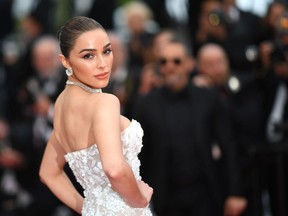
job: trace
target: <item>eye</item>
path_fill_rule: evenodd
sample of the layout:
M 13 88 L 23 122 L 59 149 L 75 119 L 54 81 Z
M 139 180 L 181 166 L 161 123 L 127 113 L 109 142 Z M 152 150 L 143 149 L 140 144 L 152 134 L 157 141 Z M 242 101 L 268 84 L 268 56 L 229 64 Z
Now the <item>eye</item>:
M 106 55 L 108 55 L 112 53 L 112 49 L 110 48 L 106 49 L 105 49 L 103 53 Z
M 85 59 L 90 59 L 94 57 L 94 55 L 90 54 L 86 54 L 82 57 Z

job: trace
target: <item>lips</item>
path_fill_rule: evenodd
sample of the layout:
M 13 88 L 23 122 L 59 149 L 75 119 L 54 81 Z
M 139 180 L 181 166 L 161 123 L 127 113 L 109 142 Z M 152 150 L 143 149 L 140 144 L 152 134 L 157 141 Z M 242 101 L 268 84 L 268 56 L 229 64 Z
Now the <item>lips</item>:
M 110 72 L 103 72 L 105 73 L 101 73 L 94 76 L 98 79 L 106 79 L 108 77 L 109 73 Z

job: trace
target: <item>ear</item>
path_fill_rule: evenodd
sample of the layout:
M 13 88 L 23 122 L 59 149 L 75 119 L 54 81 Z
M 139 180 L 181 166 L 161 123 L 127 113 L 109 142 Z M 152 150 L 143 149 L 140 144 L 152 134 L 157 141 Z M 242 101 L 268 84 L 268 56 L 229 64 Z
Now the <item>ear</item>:
M 59 59 L 64 67 L 67 68 L 71 68 L 71 67 L 68 60 L 63 54 L 59 54 Z

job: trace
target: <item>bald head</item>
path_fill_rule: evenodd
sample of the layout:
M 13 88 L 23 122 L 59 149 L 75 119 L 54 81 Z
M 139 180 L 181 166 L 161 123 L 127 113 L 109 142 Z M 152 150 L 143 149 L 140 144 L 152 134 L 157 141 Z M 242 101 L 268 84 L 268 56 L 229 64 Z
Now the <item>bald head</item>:
M 60 65 L 60 63 L 58 59 L 60 52 L 58 41 L 56 38 L 49 36 L 42 36 L 44 37 L 39 38 L 34 44 L 32 52 L 32 61 L 33 65 L 37 72 L 44 76 L 48 76 L 52 74 L 50 73 L 56 72 Z
M 197 66 L 199 73 L 207 75 L 212 79 L 214 84 L 217 85 L 221 85 L 227 82 L 227 80 L 229 76 L 229 65 L 227 56 L 225 50 L 219 45 L 213 43 L 209 43 L 201 47 L 198 53 L 197 58 Z

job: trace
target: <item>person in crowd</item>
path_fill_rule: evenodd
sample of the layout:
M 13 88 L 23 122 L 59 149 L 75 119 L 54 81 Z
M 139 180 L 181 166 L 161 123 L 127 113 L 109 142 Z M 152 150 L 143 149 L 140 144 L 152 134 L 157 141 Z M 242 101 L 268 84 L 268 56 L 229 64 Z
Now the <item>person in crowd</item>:
M 126 31 L 123 35 L 125 40 L 126 48 L 127 46 L 128 62 L 127 66 L 128 68 L 128 72 L 129 90 L 127 93 L 127 101 L 124 108 L 124 113 L 129 119 L 131 112 L 131 106 L 133 106 L 135 95 L 138 91 L 141 73 L 142 68 L 145 64 L 153 62 L 152 47 L 152 43 L 154 35 L 157 29 L 156 29 L 152 11 L 145 2 L 139 1 L 133 1 L 125 4 L 121 7 L 122 14 L 124 22 L 122 29 L 126 29 Z M 118 17 L 118 19 L 122 17 Z
M 152 51 L 151 49 L 152 55 L 152 62 L 156 63 L 158 59 L 159 51 L 165 44 L 173 39 L 177 33 L 173 28 L 161 28 L 163 29 L 159 29 L 153 37 L 152 44 Z
M 262 159 L 262 163 L 265 167 L 265 171 L 263 175 L 267 187 L 267 191 L 269 195 L 270 205 L 271 211 L 273 215 L 285 215 L 287 211 L 286 207 L 288 202 L 287 196 L 288 192 L 286 183 L 287 175 L 284 168 L 288 165 L 287 156 L 287 150 L 285 150 L 285 146 L 287 146 L 287 121 L 287 94 L 288 72 L 287 68 L 288 64 L 287 54 L 288 40 L 288 30 L 287 26 L 288 20 L 288 14 L 286 12 L 280 15 L 276 23 L 278 36 L 269 42 L 273 45 L 273 48 L 267 53 L 269 57 L 269 62 L 265 65 L 266 73 L 262 80 L 264 100 L 263 105 L 264 109 L 263 130 L 265 133 L 265 140 L 266 146 L 258 151 L 258 155 Z
M 138 1 L 130 2 L 124 5 L 123 8 L 124 17 L 126 22 L 128 33 L 126 37 L 128 50 L 129 59 L 128 63 L 129 75 L 133 81 L 133 90 L 137 92 L 138 85 L 139 83 L 140 71 L 143 65 L 152 61 L 151 49 L 152 47 L 152 40 L 155 33 L 155 28 L 151 27 L 153 22 L 153 15 L 151 10 L 144 2 Z
M 261 77 L 265 77 L 267 74 L 268 76 L 272 73 L 271 70 L 273 58 L 272 60 L 272 54 L 275 49 L 277 49 L 282 46 L 281 35 L 280 33 L 282 28 L 279 24 L 280 17 L 287 11 L 287 5 L 285 2 L 281 1 L 275 1 L 277 2 L 272 2 L 269 6 L 267 10 L 267 12 L 263 20 L 265 28 L 265 40 L 259 44 L 259 59 L 261 64 L 260 67 L 259 72 L 258 72 Z
M 138 91 L 138 94 L 139 96 L 148 94 L 156 88 L 160 87 L 162 84 L 163 83 L 162 78 L 159 73 L 159 71 L 155 64 L 151 63 L 146 65 L 142 68 L 140 79 L 140 83 Z
M 241 74 L 253 74 L 258 69 L 259 65 L 259 60 L 257 54 L 258 46 L 264 39 L 264 27 L 263 23 L 262 18 L 256 15 L 251 12 L 241 10 L 237 5 L 235 0 L 223 0 L 221 3 L 221 12 L 223 15 L 225 23 L 227 27 L 227 36 L 225 44 L 225 48 L 228 54 L 231 69 L 236 73 L 237 72 Z
M 227 32 L 228 31 L 227 26 L 224 15 L 221 9 L 221 3 L 220 1 L 210 0 L 206 0 L 201 3 L 201 6 L 198 19 L 198 27 L 196 32 L 195 33 L 195 38 L 193 42 L 193 51 L 196 56 L 198 51 L 198 50 L 203 44 L 208 43 L 217 43 L 224 47 L 226 46 Z
M 24 215 L 27 207 L 31 204 L 32 198 L 22 186 L 16 175 L 18 169 L 23 169 L 27 166 L 26 162 L 22 153 L 15 149 L 11 141 L 10 126 L 8 122 L 2 118 L 0 120 L 0 183 L 0 205 L 1 207 L 0 214 L 4 216 L 13 215 L 17 216 Z
M 263 171 L 262 167 L 257 167 L 255 163 L 259 162 L 256 152 L 253 150 L 265 146 L 265 132 L 263 129 L 263 117 L 266 108 L 263 104 L 266 96 L 263 92 L 262 81 L 261 81 L 263 74 L 258 73 L 262 63 L 259 57 L 259 47 L 267 35 L 265 33 L 265 24 L 262 18 L 252 13 L 241 10 L 236 4 L 236 0 L 224 0 L 222 3 L 222 8 L 228 29 L 225 49 L 228 54 L 231 72 L 238 79 L 240 86 L 239 91 L 232 96 L 234 129 L 237 142 L 237 149 L 241 162 L 240 166 L 242 170 L 246 170 L 246 176 L 251 176 L 246 179 L 247 183 L 243 183 L 250 195 L 255 193 L 248 188 L 251 188 L 256 191 L 254 197 L 253 204 L 249 206 L 253 208 L 255 212 L 261 212 L 263 208 L 259 209 L 263 202 L 257 197 L 262 188 L 264 177 L 258 182 L 252 183 L 249 179 L 254 176 L 257 180 L 257 175 Z
M 285 3 L 285 1 L 278 0 L 278 1 L 271 2 L 268 6 L 267 11 L 263 18 L 264 25 L 265 31 L 265 38 L 269 40 L 273 40 L 277 37 L 278 37 L 278 26 L 279 19 L 283 13 L 287 10 L 287 3 Z
M 58 58 L 60 52 L 57 39 L 49 35 L 38 37 L 33 46 L 31 52 L 31 63 L 34 72 L 32 76 L 30 76 L 24 86 L 20 89 L 19 96 L 20 98 L 22 95 L 21 102 L 27 101 L 27 103 L 22 105 L 27 107 L 23 109 L 23 115 L 30 115 L 34 119 L 33 126 L 34 134 L 33 138 L 35 143 L 39 142 L 45 145 L 52 130 L 51 124 L 53 116 L 53 109 L 54 103 L 58 94 L 65 87 L 65 78 L 63 70 Z
M 190 74 L 194 68 L 194 60 L 186 43 L 181 39 L 175 38 L 160 49 L 158 62 L 160 73 L 163 79 L 163 86 L 138 99 L 133 111 L 133 117 L 141 123 L 145 132 L 143 139 L 143 150 L 140 155 L 142 163 L 142 176 L 154 189 L 152 204 L 154 212 L 159 216 L 180 215 L 241 215 L 246 205 L 246 200 L 238 194 L 237 175 L 237 170 L 234 165 L 234 146 L 231 129 L 224 107 L 216 94 L 209 90 L 192 85 Z M 226 193 L 220 185 L 212 154 L 212 140 L 217 140 L 221 149 L 224 166 L 223 169 Z
M 22 85 L 27 81 L 28 77 L 32 75 L 34 71 L 33 72 L 32 57 L 32 48 L 34 43 L 38 38 L 39 37 L 45 34 L 44 28 L 41 23 L 37 14 L 31 13 L 24 17 L 19 21 L 20 25 L 20 41 L 18 41 L 18 43 L 21 48 L 21 54 L 20 58 L 21 64 L 21 70 L 18 71 L 18 77 L 20 78 L 19 85 Z
M 139 215 L 148 216 L 152 215 L 149 205 L 153 190 L 149 185 L 142 181 L 139 171 L 140 162 L 137 156 L 141 149 L 143 131 L 140 124 L 135 120 L 130 120 L 120 114 L 120 103 L 118 98 L 111 94 L 102 93 L 101 89 L 108 85 L 113 63 L 113 55 L 111 42 L 105 29 L 96 21 L 88 17 L 78 16 L 69 20 L 59 31 L 59 36 L 61 52 L 60 58 L 68 76 L 67 85 L 57 99 L 54 110 L 54 127 L 44 153 L 39 173 L 41 179 L 54 194 L 64 203 L 76 212 L 84 216 L 105 215 Z M 64 167 L 67 161 L 75 176 L 84 189 L 84 198 L 75 188 L 65 172 Z
M 230 68 L 228 57 L 223 47 L 217 44 L 209 43 L 200 47 L 197 57 L 197 70 L 196 74 L 193 78 L 193 83 L 198 86 L 216 90 L 222 100 L 226 105 L 228 110 L 227 115 L 231 119 L 234 137 L 235 136 L 237 162 L 239 169 L 239 176 L 241 188 L 241 194 L 247 198 L 247 207 L 245 211 L 242 215 L 262 215 L 262 207 L 261 200 L 262 194 L 265 189 L 263 184 L 261 185 L 256 183 L 258 178 L 257 174 L 262 172 L 259 167 L 255 167 L 255 161 L 250 153 L 249 146 L 247 147 L 242 140 L 245 136 L 247 140 L 253 139 L 253 135 L 247 131 L 248 127 L 239 124 L 239 114 L 238 103 L 246 99 L 246 97 L 242 98 L 237 94 L 241 94 L 241 88 L 239 80 L 234 75 Z M 259 108 L 256 112 L 262 112 Z M 249 104 L 248 100 L 245 104 Z M 243 147 L 249 148 L 247 150 Z M 262 144 L 264 144 L 264 139 Z M 242 139 L 238 138 L 242 137 Z
M 59 59 L 60 51 L 57 38 L 50 35 L 44 35 L 36 39 L 31 49 L 31 63 L 33 70 L 32 75 L 28 77 L 26 82 L 20 88 L 17 95 L 18 105 L 18 114 L 26 121 L 25 128 L 25 133 L 31 134 L 24 137 L 20 134 L 16 136 L 23 139 L 23 145 L 19 148 L 25 155 L 26 162 L 28 165 L 26 169 L 19 173 L 19 177 L 24 185 L 33 197 L 33 204 L 29 213 L 34 214 L 51 215 L 61 203 L 55 198 L 43 184 L 39 181 L 38 172 L 43 153 L 47 142 L 53 128 L 52 121 L 53 123 L 54 103 L 60 91 L 64 89 L 66 79 L 64 71 Z
M 209 87 L 214 87 L 225 88 L 228 84 L 229 79 L 230 75 L 230 71 L 228 57 L 223 47 L 217 44 L 213 43 L 207 43 L 201 47 L 198 53 L 197 58 L 197 75 L 193 79 L 194 84 L 198 86 Z
M 127 104 L 126 102 L 124 109 L 126 117 L 127 116 L 131 116 L 134 104 L 135 104 L 135 100 L 137 100 L 138 96 L 144 93 L 153 89 L 159 85 L 161 85 L 161 77 L 159 77 L 157 62 L 159 51 L 163 46 L 175 37 L 176 33 L 177 32 L 172 29 L 168 28 L 163 28 L 165 29 L 161 29 L 153 36 L 152 43 L 151 53 L 150 54 L 151 62 L 142 65 L 139 76 L 138 87 L 133 86 L 135 83 L 134 78 L 130 76 L 129 82 L 130 90 L 128 95 L 127 96 Z M 148 68 L 149 73 L 144 73 L 147 72 L 146 68 L 147 70 Z M 155 71 L 152 73 L 150 72 Z M 153 76 L 148 76 L 151 75 Z M 151 78 L 153 79 L 148 79 Z

